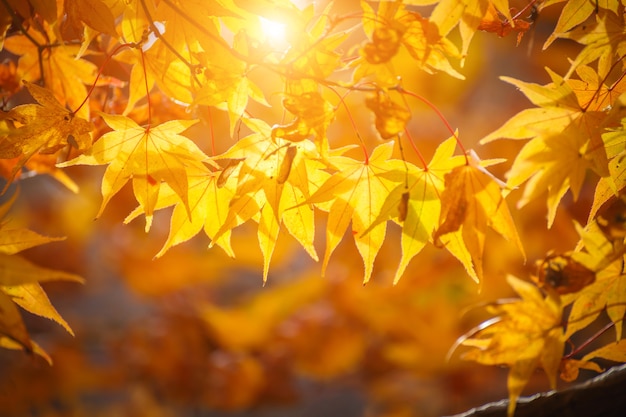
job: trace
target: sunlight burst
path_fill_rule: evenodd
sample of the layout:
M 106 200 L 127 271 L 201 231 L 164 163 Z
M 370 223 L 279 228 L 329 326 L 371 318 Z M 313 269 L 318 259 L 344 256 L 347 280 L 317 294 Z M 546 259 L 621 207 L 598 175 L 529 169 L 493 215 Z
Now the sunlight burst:
M 286 24 L 267 19 L 263 17 L 259 17 L 262 31 L 266 36 L 268 40 L 272 43 L 286 43 L 285 35 L 286 33 Z

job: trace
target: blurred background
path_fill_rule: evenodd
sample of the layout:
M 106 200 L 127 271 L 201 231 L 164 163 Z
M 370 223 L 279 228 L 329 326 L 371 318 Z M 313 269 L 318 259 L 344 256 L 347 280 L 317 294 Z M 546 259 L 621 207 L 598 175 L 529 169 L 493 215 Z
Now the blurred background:
M 56 324 L 23 312 L 31 337 L 51 355 L 54 365 L 22 352 L 0 350 L 0 416 L 158 416 L 264 417 L 269 416 L 406 417 L 450 415 L 506 396 L 506 370 L 462 362 L 457 351 L 447 356 L 456 339 L 488 316 L 477 304 L 512 295 L 503 277 L 509 272 L 526 279 L 549 250 L 572 250 L 578 239 L 571 220 L 585 223 L 594 187 L 586 185 L 577 203 L 567 197 L 551 230 L 547 230 L 545 201 L 538 201 L 516 210 L 517 190 L 508 199 L 529 259 L 526 265 L 515 247 L 491 232 L 487 241 L 484 282 L 480 288 L 468 277 L 462 266 L 445 251 L 429 245 L 412 262 L 397 286 L 391 284 L 400 256 L 400 228 L 389 223 L 387 239 L 377 259 L 371 283 L 362 286 L 363 264 L 351 239 L 345 238 L 333 255 L 325 277 L 320 277 L 320 268 L 287 233 L 280 236 L 266 286 L 262 282 L 262 260 L 253 223 L 235 229 L 232 242 L 237 258 L 231 259 L 219 248 L 207 249 L 209 241 L 201 235 L 168 251 L 161 259 L 153 259 L 168 236 L 170 211 L 157 212 L 150 234 L 145 234 L 143 220 L 121 224 L 136 202 L 128 187 L 115 197 L 99 219 L 94 220 L 101 201 L 99 187 L 102 167 L 74 167 L 63 170 L 81 187 L 76 195 L 44 174 L 21 181 L 20 196 L 11 214 L 13 221 L 47 236 L 67 236 L 67 240 L 24 251 L 26 257 L 43 266 L 79 274 L 87 283 L 51 283 L 44 286 L 53 304 L 74 330 L 74 338 Z M 564 75 L 578 49 L 572 42 L 558 41 L 545 52 L 541 47 L 554 26 L 559 7 L 544 10 L 517 47 L 515 33 L 502 39 L 491 33 L 476 33 L 463 69 L 464 82 L 444 74 L 430 75 L 413 70 L 409 59 L 402 69 L 404 86 L 433 102 L 459 132 L 465 147 L 475 149 L 481 158 L 502 157 L 509 161 L 489 169 L 502 179 L 523 142 L 497 141 L 481 147 L 477 142 L 530 103 L 514 87 L 497 79 L 502 75 L 543 84 L 549 82 L 544 66 Z M 432 109 L 415 100 L 409 130 L 427 160 L 449 133 Z M 358 97 L 346 99 L 369 150 L 381 142 L 372 129 L 372 115 Z M 339 110 L 328 137 L 334 148 L 355 142 L 347 112 Z M 231 145 L 227 115 L 214 110 L 211 118 L 221 152 Z M 155 94 L 153 100 L 165 118 L 182 111 Z M 544 374 L 538 372 L 526 389 L 528 394 L 549 388 Z M 323 253 L 326 214 L 318 212 L 317 251 Z M 338 2 L 334 10 L 339 14 L 358 10 L 358 1 Z M 280 112 L 251 107 L 251 114 L 280 120 Z M 206 127 L 194 133 L 207 151 Z M 279 109 L 280 96 L 268 96 L 269 102 Z

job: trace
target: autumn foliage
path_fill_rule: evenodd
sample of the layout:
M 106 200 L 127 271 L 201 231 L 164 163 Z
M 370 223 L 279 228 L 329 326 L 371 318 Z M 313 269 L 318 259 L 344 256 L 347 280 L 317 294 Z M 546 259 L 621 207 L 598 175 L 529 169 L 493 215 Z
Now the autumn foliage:
M 51 177 L 64 199 L 59 205 L 38 201 L 58 214 L 39 222 L 49 234 L 68 235 L 76 250 L 99 228 L 124 281 L 138 293 L 154 298 L 208 286 L 211 296 L 185 295 L 188 318 L 206 331 L 214 350 L 236 359 L 233 374 L 222 374 L 224 395 L 202 397 L 208 406 L 227 409 L 254 406 L 272 383 L 271 366 L 323 380 L 361 370 L 369 373 L 368 394 L 385 406 L 377 415 L 408 415 L 379 384 L 372 362 L 414 373 L 439 372 L 460 358 L 488 365 L 506 365 L 508 372 L 509 414 L 538 367 L 544 370 L 551 387 L 578 379 L 580 370 L 602 372 L 609 364 L 626 361 L 626 343 L 622 332 L 626 303 L 626 192 L 626 94 L 626 33 L 624 5 L 620 1 L 542 0 L 432 0 L 297 4 L 284 0 L 80 0 L 0 1 L 1 63 L 0 173 L 4 178 L 0 231 L 0 346 L 55 360 L 29 333 L 18 308 L 54 320 L 73 334 L 66 320 L 54 309 L 40 283 L 61 280 L 93 285 L 86 259 L 70 265 L 71 273 L 38 265 L 52 262 L 43 249 L 65 238 L 46 237 L 27 228 L 36 216 L 19 202 L 36 178 Z M 481 66 L 472 62 L 487 38 L 504 37 L 512 54 L 539 53 L 533 41 L 549 52 L 567 44 L 574 53 L 531 81 L 501 75 L 497 88 L 516 87 L 527 108 L 511 109 L 491 133 L 465 134 L 463 116 L 451 125 L 436 96 L 454 94 L 445 85 L 466 86 Z M 225 307 L 213 293 L 244 267 L 257 272 L 254 295 Z M 185 356 L 165 341 L 170 357 L 158 357 L 141 334 L 131 335 L 141 352 L 157 362 Z M 175 380 L 178 375 L 156 365 L 141 372 Z M 544 40 L 533 31 L 545 14 L 551 26 Z M 445 133 L 427 137 L 423 114 Z M 440 340 L 427 340 L 428 319 L 440 327 Z M 140 218 L 147 237 L 131 232 Z M 203 343 L 186 333 L 191 351 Z M 77 207 L 70 196 L 84 196 L 84 207 Z M 287 353 L 281 358 L 272 356 L 271 345 Z M 206 372 L 225 372 L 207 364 Z M 449 295 L 455 286 L 463 297 Z M 509 286 L 516 298 L 505 297 Z

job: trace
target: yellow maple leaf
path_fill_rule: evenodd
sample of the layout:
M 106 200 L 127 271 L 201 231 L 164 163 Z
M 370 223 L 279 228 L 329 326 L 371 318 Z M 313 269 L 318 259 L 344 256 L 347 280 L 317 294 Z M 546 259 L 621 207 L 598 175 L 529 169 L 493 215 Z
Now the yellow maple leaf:
M 12 170 L 11 180 L 20 168 L 36 153 L 51 154 L 68 145 L 77 147 L 79 151 L 83 151 L 91 145 L 91 137 L 90 133 L 93 128 L 91 123 L 77 116 L 62 106 L 49 90 L 28 82 L 23 82 L 33 98 L 40 104 L 27 104 L 18 106 L 9 111 L 5 118 L 13 122 L 16 127 L 5 130 L 0 137 L 0 158 L 20 158 Z
M 610 319 L 615 323 L 616 336 L 619 340 L 622 335 L 622 322 L 626 309 L 626 275 L 623 274 L 621 268 L 622 261 L 617 261 L 607 268 L 597 274 L 595 282 L 585 288 L 577 294 L 568 320 L 572 324 L 568 324 L 567 331 L 568 336 L 584 328 L 596 319 L 605 308 Z
M 621 11 L 603 8 L 601 4 L 612 4 L 616 6 L 616 2 L 595 3 L 591 1 L 572 1 L 573 4 L 585 5 L 585 10 L 598 10 L 595 14 L 595 22 L 578 26 L 566 33 L 558 34 L 558 37 L 573 40 L 585 46 L 572 63 L 570 68 L 564 78 L 568 79 L 578 66 L 591 63 L 598 60 L 598 74 L 602 77 L 606 77 L 612 69 L 614 64 L 619 61 L 626 51 L 626 32 Z
M 463 240 L 451 248 L 451 252 L 461 260 L 472 277 L 478 281 L 482 280 L 483 271 L 482 264 L 484 245 L 488 226 L 516 245 L 523 254 L 523 248 L 507 205 L 504 199 L 501 184 L 479 164 L 475 162 L 471 164 L 458 166 L 445 175 L 445 188 L 441 196 L 441 211 L 438 228 L 433 235 L 433 241 L 440 246 L 449 246 L 452 237 L 458 237 L 458 232 Z M 464 249 L 458 246 L 459 243 L 463 245 L 471 257 L 471 264 L 467 264 L 467 259 L 463 257 Z
M 407 162 L 407 183 L 398 185 L 388 194 L 377 218 L 362 234 L 367 234 L 372 228 L 389 219 L 402 223 L 402 236 L 401 241 L 402 255 L 394 277 L 394 285 L 397 283 L 411 260 L 423 249 L 427 242 L 432 241 L 432 236 L 438 225 L 441 208 L 441 194 L 444 189 L 444 175 L 454 168 L 463 164 L 465 160 L 462 156 L 453 157 L 456 144 L 456 139 L 452 136 L 438 147 L 427 169 L 421 169 Z
M 8 295 L 16 304 L 33 314 L 53 320 L 65 328 L 65 330 L 73 336 L 74 333 L 67 322 L 63 319 L 51 303 L 43 289 L 36 281 L 32 283 L 27 283 L 17 286 L 2 286 L 2 291 Z M 80 283 L 82 280 L 75 279 Z
M 199 88 L 193 99 L 193 105 L 209 105 L 228 111 L 230 121 L 231 135 L 237 122 L 243 115 L 250 98 L 264 105 L 268 105 L 261 89 L 246 75 L 250 69 L 247 63 L 235 57 L 235 53 L 240 54 L 247 49 L 247 41 L 242 32 L 235 37 L 232 51 L 228 46 L 214 41 L 209 45 L 204 45 L 211 53 L 204 52 L 197 54 L 199 62 L 203 68 L 203 83 Z
M 108 165 L 104 175 L 101 188 L 103 200 L 97 216 L 101 214 L 112 197 L 131 179 L 135 196 L 145 213 L 146 221 L 146 230 L 150 229 L 153 214 L 157 204 L 161 181 L 167 183 L 175 192 L 188 209 L 188 165 L 193 162 L 199 162 L 208 158 L 194 142 L 179 134 L 197 122 L 196 120 L 172 120 L 156 126 L 142 127 L 126 116 L 102 114 L 103 119 L 114 130 L 101 136 L 87 153 L 59 165 L 63 167 L 75 165 Z
M 296 238 L 313 259 L 317 260 L 317 256 L 313 243 L 315 233 L 313 207 L 303 204 L 316 188 L 314 184 L 318 181 L 322 182 L 329 176 L 320 170 L 325 167 L 319 160 L 319 155 L 314 143 L 306 139 L 295 144 L 279 138 L 272 138 L 273 129 L 263 122 L 255 119 L 244 119 L 245 123 L 255 132 L 239 141 L 230 149 L 215 159 L 241 160 L 241 166 L 238 172 L 236 192 L 230 202 L 228 214 L 214 238 L 218 240 L 223 233 L 254 217 L 259 222 L 258 233 L 259 244 L 264 258 L 264 282 L 267 278 L 269 265 L 282 223 L 289 233 Z
M 273 126 L 271 135 L 273 139 L 282 139 L 293 142 L 299 142 L 314 135 L 320 144 L 326 136 L 326 130 L 333 119 L 335 115 L 335 110 L 329 101 L 327 100 L 318 92 L 316 87 L 316 91 L 307 91 L 301 94 L 295 95 L 288 95 L 283 101 L 283 105 L 288 111 L 297 117 L 287 124 Z
M 608 164 L 609 175 L 600 179 L 597 184 L 594 194 L 594 201 L 589 213 L 588 222 L 591 222 L 603 205 L 612 198 L 619 195 L 621 191 L 626 185 L 626 164 L 621 163 L 626 152 L 623 147 L 626 142 L 626 118 L 622 120 L 622 126 L 617 129 L 612 129 L 603 134 L 602 138 L 607 156 L 610 160 Z
M 559 298 L 555 294 L 544 297 L 536 286 L 509 275 L 507 281 L 520 296 L 521 300 L 493 306 L 490 311 L 498 317 L 487 322 L 485 327 L 472 334 L 462 337 L 460 343 L 471 348 L 462 357 L 467 360 L 471 360 L 488 365 L 506 365 L 510 367 L 507 383 L 509 392 L 508 417 L 512 416 L 516 407 L 516 402 L 535 369 L 540 365 L 545 371 L 552 387 L 556 389 L 556 379 L 564 348 L 563 329 L 561 325 L 562 307 Z
M 579 374 L 580 369 L 585 369 L 594 371 L 600 373 L 604 371 L 599 365 L 594 362 L 584 360 L 568 359 L 563 359 L 560 368 L 560 378 L 567 382 L 571 382 L 577 379 Z
M 335 164 L 340 164 L 341 169 L 327 180 L 306 202 L 316 204 L 332 201 L 329 212 L 326 234 L 326 249 L 321 270 L 325 271 L 332 253 L 342 239 L 349 224 L 352 223 L 352 233 L 358 250 L 363 260 L 365 268 L 363 282 L 367 283 L 370 279 L 375 258 L 384 240 L 386 232 L 386 224 L 378 224 L 372 228 L 368 229 L 379 215 L 387 195 L 405 178 L 404 163 L 399 160 L 389 160 L 393 149 L 393 142 L 388 142 L 375 148 L 367 162 L 362 162 L 343 157 L 330 158 Z
M 422 17 L 419 13 L 407 10 L 401 2 L 380 2 L 377 13 L 365 2 L 361 0 L 361 6 L 363 10 L 363 27 L 369 39 L 360 50 L 360 56 L 351 65 L 356 67 L 353 76 L 353 81 L 358 81 L 366 77 L 372 78 L 381 86 L 394 86 L 398 81 L 394 66 L 395 59 L 403 48 L 417 62 L 418 68 L 428 73 L 444 72 L 456 78 L 463 79 L 463 75 L 456 71 L 449 62 L 449 58 L 460 58 L 457 47 L 441 31 L 433 20 Z
M 605 2 L 601 6 L 599 2 L 595 2 L 588 0 L 574 0 L 565 2 L 565 4 L 559 15 L 559 18 L 553 32 L 544 43 L 543 48 L 544 50 L 550 46 L 556 39 L 585 21 L 593 12 L 598 10 L 599 7 L 605 7 Z M 550 2 L 550 4 L 542 5 L 542 9 L 548 6 L 548 5 L 557 3 L 557 1 Z
M 445 36 L 453 29 L 457 26 L 459 26 L 462 42 L 462 48 L 461 55 L 465 57 L 472 39 L 480 24 L 483 19 L 488 18 L 490 5 L 495 6 L 495 9 L 505 17 L 510 22 L 512 18 L 509 8 L 509 0 L 469 0 L 465 1 L 449 0 L 441 0 L 435 7 L 430 17 L 430 21 L 438 27 L 441 36 Z
M 583 357 L 583 361 L 588 361 L 589 359 L 596 358 L 607 359 L 611 361 L 624 363 L 626 360 L 626 339 L 622 339 L 599 348 L 588 354 Z
M 43 282 L 61 280 L 83 282 L 82 277 L 72 274 L 40 267 L 16 254 L 25 249 L 63 239 L 42 236 L 29 230 L 8 228 L 8 223 L 1 223 L 0 228 L 0 335 L 0 346 L 12 349 L 19 349 L 39 354 L 51 363 L 47 354 L 31 340 L 18 309 L 17 305 L 34 314 L 51 319 L 62 325 L 69 333 L 74 334 L 66 321 L 55 310 L 39 283 Z M 16 197 L 15 194 L 10 200 L 0 206 L 0 218 L 5 216 Z
M 159 258 L 170 248 L 190 239 L 203 230 L 208 237 L 213 239 L 226 220 L 229 209 L 229 205 L 235 193 L 236 178 L 231 176 L 221 185 L 218 173 L 210 171 L 204 164 L 196 164 L 189 167 L 188 174 L 188 207 L 182 202 L 177 194 L 166 184 L 162 184 L 155 210 L 167 207 L 174 206 L 170 223 L 170 230 L 167 240 L 155 257 Z M 230 242 L 230 230 L 227 230 L 212 243 L 222 248 L 229 256 L 235 257 Z M 140 206 L 124 220 L 126 224 L 139 215 L 144 213 L 143 208 Z
M 375 128 L 383 139 L 390 139 L 396 137 L 404 131 L 411 115 L 409 110 L 404 106 L 393 101 L 388 95 L 378 91 L 376 95 L 368 97 L 365 102 L 367 107 L 375 113 Z
M 517 204 L 522 206 L 547 191 L 548 195 L 548 226 L 552 225 L 559 202 L 568 190 L 577 198 L 583 183 L 587 169 L 591 168 L 600 176 L 608 176 L 608 158 L 602 138 L 607 115 L 601 110 L 593 111 L 582 107 L 580 100 L 588 100 L 588 91 L 596 91 L 596 86 L 589 84 L 575 83 L 576 91 L 558 75 L 548 70 L 553 82 L 545 86 L 521 81 L 506 77 L 501 79 L 518 87 L 537 108 L 523 110 L 507 121 L 504 125 L 481 140 L 483 144 L 499 138 L 520 139 L 532 138 L 519 153 L 509 173 L 507 184 L 510 188 L 514 188 L 527 181 L 523 196 Z M 618 112 L 610 117 L 619 117 Z

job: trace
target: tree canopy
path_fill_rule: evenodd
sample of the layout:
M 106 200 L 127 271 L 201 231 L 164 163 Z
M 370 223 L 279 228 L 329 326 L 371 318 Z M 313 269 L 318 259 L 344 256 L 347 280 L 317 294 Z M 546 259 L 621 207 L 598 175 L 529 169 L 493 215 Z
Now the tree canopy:
M 87 246 L 95 226 L 109 230 L 107 245 L 127 253 L 111 257 L 139 293 L 169 294 L 205 281 L 216 288 L 234 269 L 251 266 L 265 286 L 243 302 L 221 307 L 213 296 L 191 298 L 189 314 L 202 321 L 222 352 L 245 354 L 242 379 L 251 393 L 266 380 L 257 355 L 275 344 L 289 351 L 295 370 L 324 379 L 352 371 L 367 360 L 370 330 L 379 338 L 378 354 L 398 368 L 425 369 L 430 347 L 453 362 L 459 358 L 508 368 L 509 416 L 538 367 L 544 370 L 551 387 L 556 388 L 558 379 L 576 381 L 581 370 L 600 373 L 615 362 L 626 362 L 626 340 L 622 337 L 626 309 L 626 31 L 624 5 L 619 0 L 440 0 L 308 3 L 287 0 L 2 0 L 0 3 L 0 174 L 6 179 L 0 208 L 0 347 L 37 354 L 52 363 L 54 356 L 32 339 L 18 307 L 55 321 L 73 335 L 71 327 L 52 305 L 40 284 L 51 281 L 78 281 L 90 286 L 95 273 L 85 266 L 41 267 L 51 261 L 40 254 L 64 237 L 49 237 L 31 230 L 34 210 L 23 209 L 34 177 L 52 177 L 56 194 L 83 196 L 83 205 L 55 206 L 58 197 L 40 196 L 40 211 L 58 210 L 48 219 L 38 219 L 46 234 L 68 236 L 67 245 Z M 487 37 L 503 42 L 513 53 L 531 60 L 542 52 L 568 47 L 569 55 L 529 81 L 504 74 L 490 81 L 498 90 L 513 87 L 527 100 L 526 108 L 511 106 L 501 125 L 477 138 L 465 133 L 464 125 L 491 122 L 487 113 L 474 122 L 460 116 L 452 125 L 446 115 L 459 106 L 458 93 L 453 88 L 469 91 L 482 64 L 472 57 L 481 57 Z M 422 344 L 429 326 L 423 322 L 436 315 L 458 316 L 481 297 L 480 306 L 469 308 L 471 318 L 445 324 L 441 341 Z M 321 318 L 302 314 L 303 306 L 324 305 L 334 311 L 325 336 Z M 140 221 L 148 237 L 131 234 L 127 243 L 113 234 Z M 342 263 L 366 288 L 349 286 L 337 278 Z M 299 336 L 292 339 L 276 330 L 290 322 Z M 545 39 L 535 30 L 544 16 L 551 24 Z M 419 302 L 418 292 L 445 299 L 437 304 Z M 437 289 L 461 286 L 462 300 Z M 323 344 L 318 362 L 305 345 Z M 457 96 L 457 103 L 444 110 L 442 98 Z M 514 297 L 486 299 L 492 293 L 502 297 L 505 285 Z M 467 276 L 461 285 L 446 274 Z M 250 406 L 245 399 L 231 399 L 234 405 Z M 201 269 L 206 277 L 184 278 Z M 399 304 L 393 294 L 411 294 Z M 271 284 L 275 269 L 278 269 L 279 283 Z M 202 245 L 202 254 L 187 249 Z

